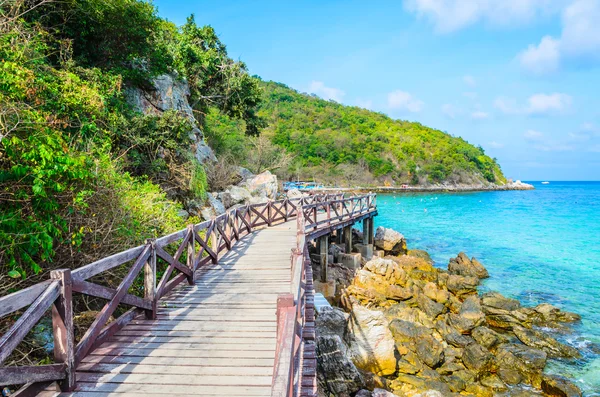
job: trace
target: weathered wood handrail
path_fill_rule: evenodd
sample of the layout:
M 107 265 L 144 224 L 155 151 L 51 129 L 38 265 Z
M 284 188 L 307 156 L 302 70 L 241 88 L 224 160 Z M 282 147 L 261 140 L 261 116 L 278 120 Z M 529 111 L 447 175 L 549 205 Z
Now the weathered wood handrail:
M 242 238 L 258 228 L 265 227 L 297 217 L 298 227 L 298 240 L 292 259 L 292 289 L 289 293 L 294 303 L 281 332 L 288 337 L 290 324 L 295 338 L 290 342 L 292 358 L 297 356 L 302 326 L 305 276 L 306 236 L 325 227 L 321 221 L 317 221 L 317 213 L 327 213 L 327 228 L 336 222 L 349 220 L 355 214 L 364 214 L 374 207 L 367 203 L 374 203 L 374 198 L 356 197 L 344 199 L 342 194 L 306 196 L 300 199 L 287 199 L 243 206 L 228 211 L 211 220 L 200 223 L 159 238 L 147 240 L 144 244 L 99 260 L 74 270 L 56 270 L 51 273 L 51 279 L 0 298 L 0 318 L 28 307 L 20 317 L 0 339 L 0 365 L 6 360 L 27 334 L 51 307 L 55 345 L 55 364 L 36 366 L 0 367 L 0 386 L 15 384 L 26 384 L 20 391 L 24 395 L 42 389 L 55 380 L 64 392 L 75 388 L 75 369 L 85 356 L 102 344 L 129 322 L 141 314 L 150 319 L 156 318 L 157 302 L 182 282 L 194 283 L 196 269 L 211 263 L 217 263 L 220 256 L 231 249 Z M 73 292 L 108 300 L 79 342 L 75 344 L 73 326 Z M 115 289 L 90 280 L 99 274 L 129 264 L 127 273 Z M 142 272 L 144 281 L 144 297 L 128 294 L 129 288 Z M 295 374 L 294 359 L 286 364 L 278 361 L 277 367 Z M 128 305 L 130 309 L 108 324 L 119 305 Z M 157 264 L 167 265 L 161 279 L 157 279 Z M 294 379 L 287 378 L 288 394 Z M 364 204 L 355 212 L 357 200 Z M 305 212 L 312 209 L 312 219 Z
M 310 264 L 307 243 L 308 238 L 328 233 L 349 223 L 368 216 L 374 216 L 376 212 L 376 194 L 346 198 L 336 196 L 328 197 L 324 200 L 318 198 L 310 202 L 300 201 L 297 213 L 297 236 L 296 247 L 292 250 L 291 263 L 291 293 L 279 296 L 277 308 L 277 344 L 272 387 L 272 397 L 299 397 L 302 384 L 302 367 L 300 355 L 303 331 L 305 323 L 306 297 L 306 286 L 308 282 L 306 278 L 306 269 Z M 319 221 L 319 214 L 324 215 Z

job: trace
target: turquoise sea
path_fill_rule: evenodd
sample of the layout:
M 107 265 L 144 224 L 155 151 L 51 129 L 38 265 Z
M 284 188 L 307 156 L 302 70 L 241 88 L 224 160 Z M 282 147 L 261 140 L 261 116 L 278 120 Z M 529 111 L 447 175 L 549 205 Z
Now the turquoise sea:
M 576 362 L 553 361 L 547 371 L 568 376 L 575 379 L 587 396 L 600 396 L 600 182 L 551 182 L 547 185 L 530 181 L 537 188 L 532 191 L 477 192 L 473 193 L 422 193 L 380 194 L 377 199 L 379 213 L 375 224 L 396 229 L 405 235 L 409 248 L 427 250 L 438 266 L 445 268 L 449 259 L 462 251 L 479 259 L 489 269 L 490 277 L 483 285 L 483 290 L 496 290 L 510 297 L 518 298 L 524 305 L 532 306 L 545 301 L 566 310 L 576 312 L 583 317 L 581 324 L 575 325 L 573 333 L 559 338 L 581 350 L 585 358 Z

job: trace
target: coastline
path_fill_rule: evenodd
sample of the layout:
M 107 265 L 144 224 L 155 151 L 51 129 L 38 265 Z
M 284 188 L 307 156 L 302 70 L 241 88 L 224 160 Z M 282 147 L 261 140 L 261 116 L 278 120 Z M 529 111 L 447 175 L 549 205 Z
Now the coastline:
M 341 192 L 364 193 L 409 193 L 432 192 L 472 192 L 495 191 L 512 191 L 535 190 L 534 186 L 530 184 L 520 182 L 518 183 L 514 182 L 503 185 L 497 185 L 493 184 L 489 185 L 440 185 L 418 186 L 396 187 L 379 186 L 371 187 L 347 187 L 325 188 L 310 190 L 318 194 L 322 193 Z
M 581 322 L 581 317 L 545 302 L 530 306 L 494 291 L 480 291 L 482 281 L 490 276 L 486 268 L 475 258 L 470 258 L 462 252 L 450 259 L 447 269 L 436 266 L 426 251 L 408 249 L 403 235 L 391 229 L 379 227 L 375 236 L 374 255 L 370 260 L 363 258 L 361 267 L 351 270 L 343 264 L 334 264 L 328 277 L 336 286 L 336 292 L 328 298 L 332 306 L 317 309 L 317 358 L 320 370 L 318 374 L 320 388 L 336 396 L 354 395 L 364 397 L 398 396 L 415 397 L 423 395 L 440 396 L 499 396 L 506 397 L 539 396 L 574 397 L 583 395 L 574 378 L 546 370 L 551 363 L 561 360 L 577 360 L 583 357 L 578 349 L 555 338 L 575 333 L 575 324 Z M 354 230 L 355 251 L 363 247 L 362 232 Z M 335 257 L 343 251 L 343 247 L 331 241 L 329 255 Z M 314 279 L 319 280 L 320 265 L 313 262 Z

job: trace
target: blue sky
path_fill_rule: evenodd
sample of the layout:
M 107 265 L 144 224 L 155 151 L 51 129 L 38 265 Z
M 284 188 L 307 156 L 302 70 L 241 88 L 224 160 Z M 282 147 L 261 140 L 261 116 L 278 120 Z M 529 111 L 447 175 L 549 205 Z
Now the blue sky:
M 418 121 L 481 145 L 489 155 L 497 158 L 508 177 L 527 180 L 600 180 L 600 0 L 453 0 L 355 1 L 227 1 L 157 0 L 159 14 L 180 25 L 193 12 L 198 23 L 212 25 L 227 46 L 230 56 L 246 62 L 251 72 L 267 80 L 279 81 L 301 91 L 314 93 L 324 98 L 385 113 L 394 118 Z

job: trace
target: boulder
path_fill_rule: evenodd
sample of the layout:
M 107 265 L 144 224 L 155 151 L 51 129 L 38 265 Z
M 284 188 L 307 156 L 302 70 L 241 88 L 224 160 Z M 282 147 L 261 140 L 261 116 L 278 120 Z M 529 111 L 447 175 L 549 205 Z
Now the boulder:
M 237 173 L 242 182 L 252 178 L 256 175 L 254 174 L 246 168 L 239 166 L 237 168 Z
M 507 298 L 497 292 L 487 292 L 482 297 L 482 304 L 493 308 L 502 309 L 508 311 L 518 310 L 521 306 L 519 301 L 514 299 Z
M 565 378 L 561 376 L 551 375 L 545 375 L 542 380 L 541 388 L 547 396 L 552 397 L 582 397 L 582 392 L 576 385 Z
M 243 204 L 247 203 L 251 200 L 252 196 L 250 192 L 246 188 L 239 186 L 229 186 L 226 191 L 218 193 L 218 197 L 226 208 L 232 207 L 238 204 Z
M 473 343 L 464 348 L 462 360 L 467 369 L 472 371 L 477 374 L 481 374 L 489 370 L 491 367 L 493 357 L 491 353 L 486 349 L 482 346 L 477 343 Z
M 448 270 L 450 274 L 453 274 L 468 277 L 476 277 L 480 279 L 489 277 L 488 272 L 484 266 L 475 258 L 469 259 L 463 251 L 457 257 L 451 259 L 448 265 Z
M 449 324 L 460 333 L 465 334 L 469 334 L 472 329 L 484 323 L 485 321 L 485 315 L 482 310 L 479 298 L 477 295 L 472 295 L 467 297 L 461 306 L 461 308 L 458 314 L 450 313 L 449 318 Z
M 406 240 L 402 234 L 392 229 L 386 228 L 380 226 L 376 230 L 374 241 L 376 247 L 383 250 L 387 253 L 394 255 L 402 255 L 407 253 Z
M 498 346 L 496 352 L 495 359 L 495 365 L 497 369 L 497 373 L 504 383 L 511 384 L 516 384 L 524 382 L 537 388 L 541 388 L 542 372 L 546 364 L 547 358 L 547 354 L 541 350 L 518 344 L 506 343 Z
M 389 328 L 395 342 L 400 345 L 407 344 L 414 346 L 418 340 L 430 335 L 432 331 L 426 327 L 412 322 L 399 319 L 395 319 L 389 323 Z
M 386 281 L 392 284 L 405 285 L 407 277 L 406 272 L 396 263 L 393 260 L 381 258 L 373 258 L 364 265 L 364 270 L 368 271 L 383 277 Z
M 304 195 L 300 190 L 296 189 L 291 189 L 286 192 L 287 199 L 300 199 L 305 196 Z
M 439 303 L 444 304 L 449 300 L 450 296 L 449 292 L 447 290 L 439 288 L 435 283 L 431 282 L 427 282 L 423 287 L 423 294 L 429 298 Z
M 547 353 L 549 357 L 560 358 L 580 358 L 581 356 L 578 350 L 570 346 L 561 343 L 549 335 L 541 331 L 526 328 L 521 326 L 515 325 L 512 329 L 518 339 L 526 345 L 532 347 L 542 350 Z
M 318 381 L 320 390 L 326 390 L 335 395 L 349 395 L 364 387 L 364 381 L 360 372 L 349 358 L 346 346 L 338 335 L 318 335 L 316 341 L 316 347 L 318 367 Z
M 448 290 L 456 295 L 461 296 L 475 293 L 479 284 L 479 279 L 475 277 L 467 277 L 456 275 L 450 275 L 447 280 L 446 283 Z
M 328 335 L 337 335 L 343 339 L 345 335 L 349 318 L 349 315 L 340 309 L 332 307 L 323 307 L 315 320 L 315 324 L 318 334 L 323 336 Z
M 581 317 L 577 314 L 568 312 L 563 312 L 558 308 L 550 304 L 543 303 L 533 308 L 534 311 L 538 313 L 541 317 L 543 322 L 573 322 L 580 321 Z
M 225 208 L 222 202 L 217 198 L 217 194 L 216 193 L 212 193 L 207 195 L 210 206 L 214 211 L 217 216 L 222 214 L 225 212 Z
M 384 277 L 369 271 L 364 268 L 357 271 L 353 281 L 353 285 L 363 290 L 372 291 L 383 296 L 387 299 L 403 301 L 412 297 L 412 292 L 405 288 L 389 283 Z M 352 293 L 357 290 L 352 289 L 347 290 Z
M 432 335 L 426 335 L 418 339 L 416 345 L 416 352 L 418 357 L 423 363 L 432 368 L 436 368 L 438 366 L 443 362 L 444 358 L 444 349 L 442 344 L 436 340 Z
M 483 326 L 479 326 L 471 331 L 471 336 L 475 341 L 489 350 L 492 349 L 498 345 L 507 341 L 505 337 L 492 330 L 488 328 Z
M 418 307 L 430 317 L 434 319 L 444 311 L 445 306 L 440 303 L 436 302 L 423 294 L 417 294 L 416 300 Z
M 433 265 L 433 261 L 428 252 L 424 250 L 415 249 L 411 249 L 407 251 L 407 255 L 415 257 L 420 258 Z
M 269 171 L 266 171 L 243 182 L 243 187 L 245 187 L 253 196 L 264 197 L 271 199 L 275 199 L 277 194 L 278 187 L 277 177 Z
M 359 305 L 353 305 L 350 318 L 349 329 L 353 337 L 350 343 L 349 355 L 357 367 L 363 370 L 371 372 L 381 376 L 390 375 L 396 371 L 396 359 L 394 354 L 395 346 L 394 339 L 392 333 L 388 327 L 388 322 L 382 312 L 378 311 L 370 310 Z

